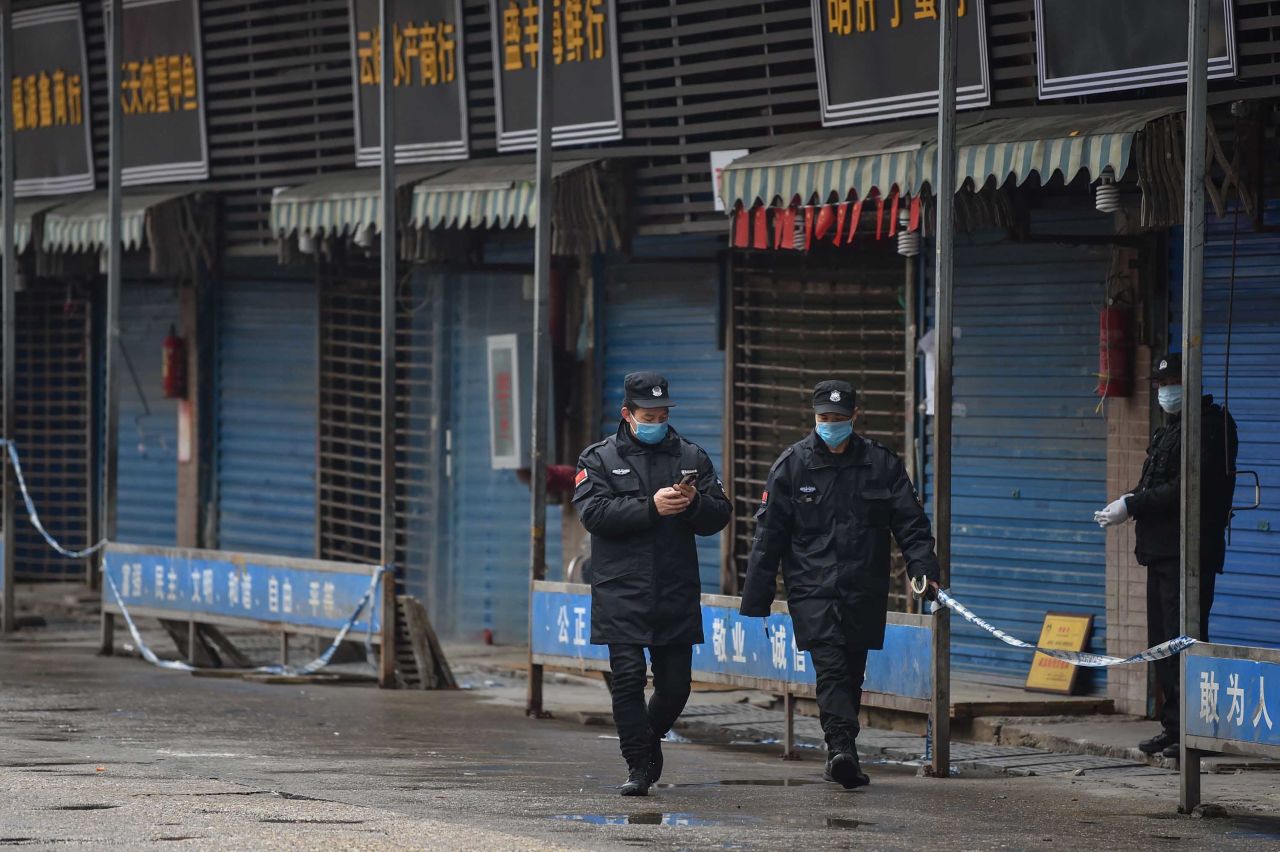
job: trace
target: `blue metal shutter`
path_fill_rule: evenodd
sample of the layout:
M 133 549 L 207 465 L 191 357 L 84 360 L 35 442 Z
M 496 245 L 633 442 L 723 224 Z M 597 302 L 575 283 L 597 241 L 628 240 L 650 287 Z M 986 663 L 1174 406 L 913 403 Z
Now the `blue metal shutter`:
M 177 401 L 164 398 L 162 380 L 162 344 L 170 329 L 179 322 L 178 292 L 174 283 L 126 279 L 121 289 L 119 354 L 122 358 L 116 374 L 119 385 L 119 408 L 117 500 L 118 512 L 116 540 L 139 544 L 172 545 L 176 544 L 177 488 Z
M 1105 533 L 1091 520 L 1092 512 L 1106 502 L 1106 426 L 1096 396 L 1098 308 L 1102 305 L 1110 248 L 1001 242 L 981 236 L 958 248 L 955 275 L 955 323 L 961 333 L 955 344 L 952 587 L 957 597 L 989 621 L 1021 638 L 1035 640 L 1048 610 L 1094 614 L 1091 650 L 1105 653 Z M 952 663 L 956 668 L 1024 679 L 1032 654 L 1012 648 L 958 619 L 953 619 Z M 1110 223 L 1096 214 L 1082 220 L 1045 214 L 1034 217 L 1036 232 L 1097 233 Z M 1087 687 L 1101 690 L 1105 681 L 1096 677 Z
M 667 377 L 676 406 L 671 411 L 671 424 L 687 439 L 701 446 L 709 455 L 718 472 L 722 472 L 722 447 L 724 400 L 724 354 L 717 346 L 719 267 L 712 262 L 679 264 L 639 264 L 614 266 L 610 272 L 604 298 L 603 435 L 615 434 L 622 404 L 622 380 L 627 373 L 642 370 L 656 370 Z M 698 537 L 699 568 L 704 593 L 721 592 L 721 536 Z
M 1235 289 L 1231 343 L 1229 407 L 1239 429 L 1238 469 L 1258 471 L 1262 484 L 1262 507 L 1257 511 L 1239 512 L 1233 520 L 1224 573 L 1217 581 L 1209 631 L 1213 642 L 1280 647 L 1280 543 L 1280 402 L 1276 366 L 1280 361 L 1280 233 L 1255 233 L 1247 215 L 1241 212 L 1236 236 Z M 1207 221 L 1204 294 L 1204 391 L 1223 401 L 1229 292 L 1231 288 L 1233 216 L 1220 219 L 1210 215 Z M 1170 289 L 1175 315 L 1170 337 L 1172 349 L 1181 349 L 1182 229 L 1171 235 Z M 1240 478 L 1234 505 L 1252 505 L 1254 495 L 1251 478 Z M 1267 206 L 1267 221 L 1274 226 L 1280 222 L 1280 204 L 1273 202 Z
M 527 642 L 529 591 L 529 552 L 530 491 L 511 470 L 492 470 L 490 454 L 487 361 L 487 335 L 515 333 L 529 334 L 532 329 L 532 302 L 523 295 L 523 276 L 508 274 L 466 274 L 448 280 L 450 329 L 449 472 L 449 545 L 453 623 L 445 622 L 440 629 L 455 636 L 474 640 L 487 628 L 499 643 Z M 561 507 L 549 504 L 547 515 L 547 561 L 550 566 L 562 565 L 560 542 Z
M 318 370 L 318 297 L 311 282 L 255 280 L 230 280 L 220 286 L 217 381 L 217 470 L 219 547 L 228 550 L 310 557 L 315 555 L 317 374 Z

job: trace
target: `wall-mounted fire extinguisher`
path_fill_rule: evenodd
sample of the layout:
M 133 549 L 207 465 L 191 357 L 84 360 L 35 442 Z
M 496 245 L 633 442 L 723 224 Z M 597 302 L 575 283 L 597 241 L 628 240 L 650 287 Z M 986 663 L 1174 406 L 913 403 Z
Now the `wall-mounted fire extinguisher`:
M 187 394 L 187 366 L 184 339 L 178 336 L 173 325 L 163 342 L 162 351 L 162 379 L 164 398 L 177 399 L 185 398 Z
M 1098 384 L 1095 392 L 1102 398 L 1129 397 L 1132 392 L 1133 367 L 1132 310 L 1130 306 L 1117 304 L 1114 299 L 1100 312 L 1099 329 L 1099 353 Z

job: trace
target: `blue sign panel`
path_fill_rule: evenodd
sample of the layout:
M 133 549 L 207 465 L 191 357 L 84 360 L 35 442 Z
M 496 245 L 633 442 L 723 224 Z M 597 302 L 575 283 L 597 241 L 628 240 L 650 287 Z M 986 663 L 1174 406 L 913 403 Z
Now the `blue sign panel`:
M 272 564 L 271 557 L 257 556 L 226 558 L 226 554 L 209 554 L 213 559 L 177 552 L 149 553 L 108 549 L 104 555 L 104 570 L 115 585 L 126 607 L 174 611 L 175 617 L 199 619 L 202 614 L 336 630 L 344 626 L 372 584 L 372 569 L 353 566 L 351 572 L 303 568 L 285 563 Z M 381 623 L 380 595 L 375 592 L 351 630 L 356 634 L 380 631 Z M 116 603 L 108 584 L 103 582 L 103 603 Z
M 1187 735 L 1280 747 L 1280 662 L 1220 658 L 1188 653 L 1186 657 L 1187 675 L 1183 711 Z
M 700 673 L 815 685 L 811 656 L 797 648 L 790 616 L 778 613 L 764 619 L 743 617 L 734 608 L 702 605 L 703 630 L 708 642 L 694 647 L 693 668 L 695 680 Z M 533 595 L 531 642 L 534 654 L 584 660 L 608 660 L 608 646 L 590 644 L 591 603 L 589 594 L 536 590 Z M 864 690 L 922 699 L 931 697 L 932 646 L 929 628 L 892 623 L 887 626 L 884 650 L 869 653 Z

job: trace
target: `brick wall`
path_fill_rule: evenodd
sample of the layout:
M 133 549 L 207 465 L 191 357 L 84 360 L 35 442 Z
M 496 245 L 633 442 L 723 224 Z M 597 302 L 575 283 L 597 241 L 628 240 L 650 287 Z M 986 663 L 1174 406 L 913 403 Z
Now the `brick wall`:
M 1146 571 L 1134 558 L 1134 525 L 1130 523 L 1108 528 L 1106 548 L 1106 584 L 1107 654 L 1127 656 L 1146 648 Z M 1138 482 L 1150 435 L 1150 387 L 1142 377 L 1149 375 L 1151 356 L 1149 347 L 1138 345 L 1135 352 L 1134 391 L 1130 397 L 1109 399 L 1106 403 L 1107 440 L 1107 496 L 1112 500 L 1127 492 Z M 1117 712 L 1146 716 L 1148 704 L 1150 665 L 1111 668 L 1108 672 L 1108 697 L 1113 699 Z

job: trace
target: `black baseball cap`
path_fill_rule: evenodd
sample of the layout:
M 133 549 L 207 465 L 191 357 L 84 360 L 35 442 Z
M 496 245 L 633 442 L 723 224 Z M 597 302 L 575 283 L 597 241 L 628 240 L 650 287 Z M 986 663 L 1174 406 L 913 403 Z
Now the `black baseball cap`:
M 629 373 L 624 378 L 624 404 L 630 408 L 670 408 L 676 404 L 669 399 L 668 383 L 665 377 L 656 372 L 646 371 Z
M 812 402 L 815 413 L 836 413 L 850 416 L 854 413 L 856 400 L 856 392 L 851 384 L 837 380 L 829 380 L 818 383 L 814 388 Z
M 1170 378 L 1182 379 L 1182 356 L 1180 352 L 1171 352 L 1153 364 L 1150 380 L 1155 381 Z

